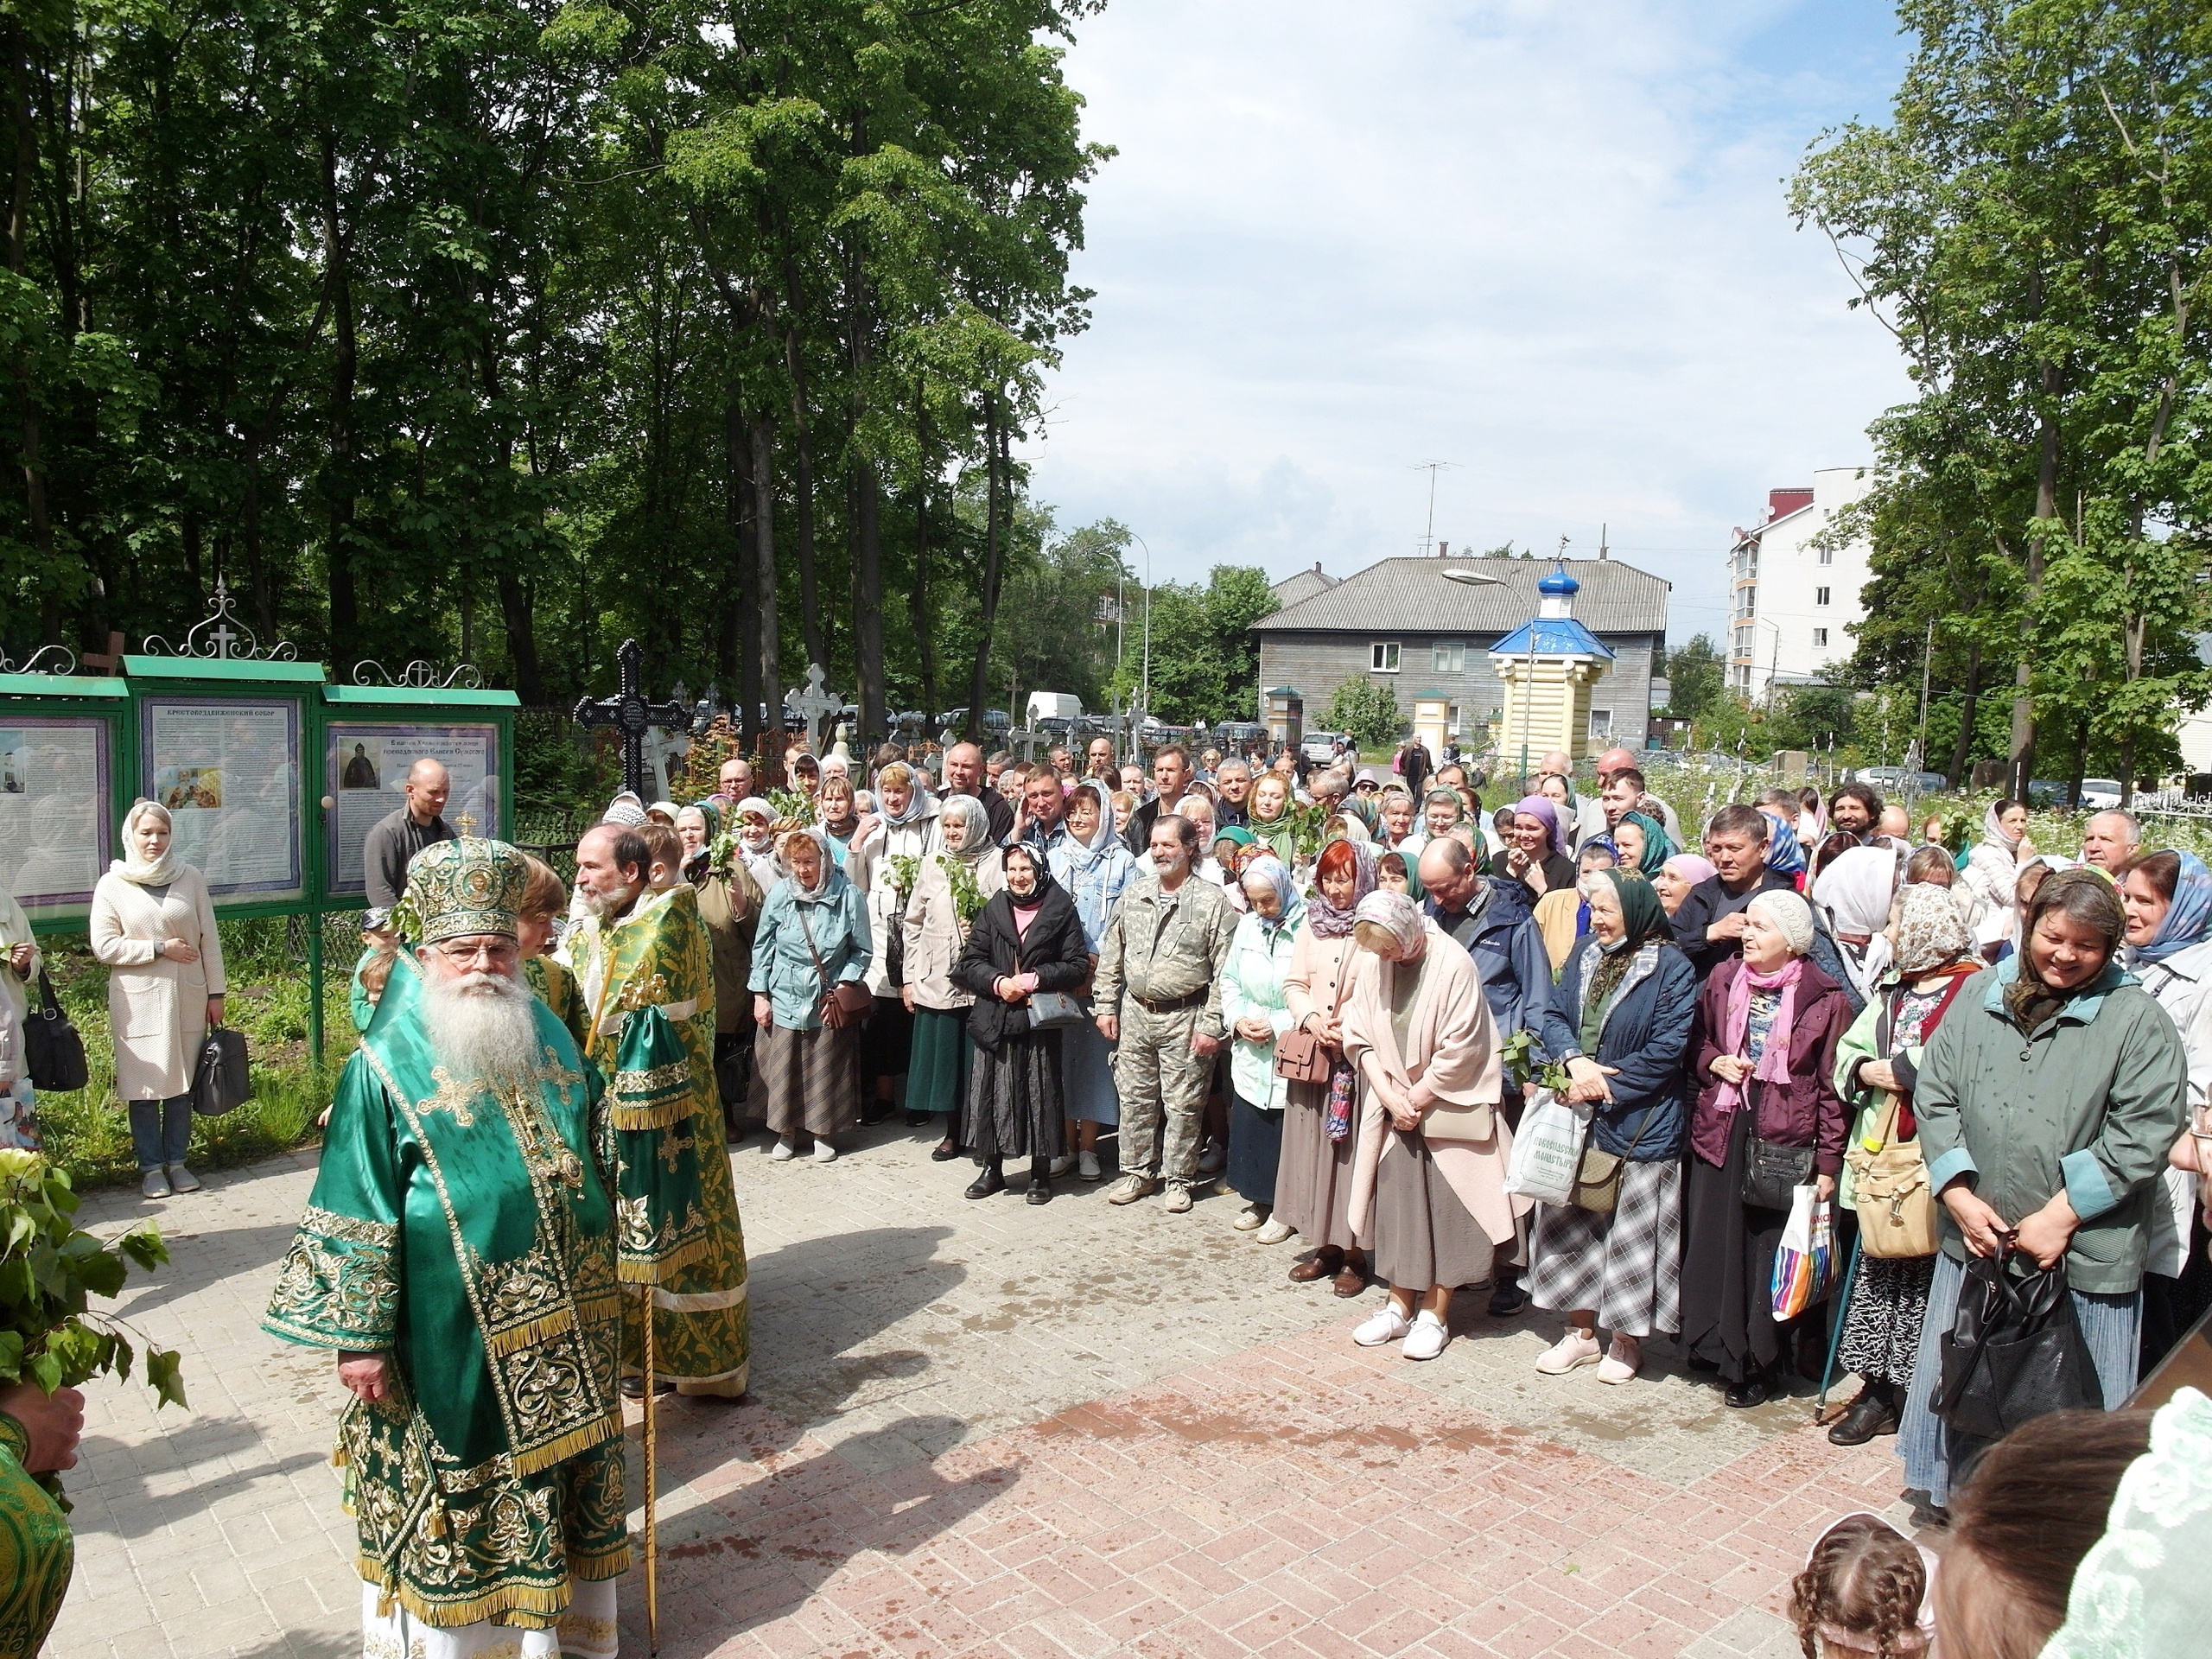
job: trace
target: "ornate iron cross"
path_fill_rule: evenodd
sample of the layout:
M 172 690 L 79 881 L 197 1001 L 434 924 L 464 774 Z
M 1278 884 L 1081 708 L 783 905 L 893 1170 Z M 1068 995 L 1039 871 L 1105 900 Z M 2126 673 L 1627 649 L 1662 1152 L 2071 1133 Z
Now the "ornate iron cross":
M 646 790 L 644 738 L 655 726 L 672 734 L 687 728 L 690 712 L 679 701 L 657 704 L 648 702 L 642 681 L 643 650 L 635 639 L 626 639 L 617 652 L 619 693 L 605 700 L 581 699 L 572 716 L 582 727 L 612 727 L 620 738 L 623 786 L 643 798 Z

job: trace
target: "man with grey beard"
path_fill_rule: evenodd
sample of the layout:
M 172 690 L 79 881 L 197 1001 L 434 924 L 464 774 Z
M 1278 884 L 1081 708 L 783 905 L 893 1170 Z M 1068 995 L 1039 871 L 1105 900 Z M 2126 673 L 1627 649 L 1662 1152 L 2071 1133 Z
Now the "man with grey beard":
M 616 1169 L 601 1085 L 563 1026 L 520 981 L 517 931 L 530 871 L 517 848 L 469 837 L 427 846 L 412 861 L 407 893 L 421 944 L 398 956 L 367 1029 L 340 1079 L 313 1192 L 263 1319 L 271 1335 L 334 1352 L 340 1382 L 353 1397 L 338 1424 L 338 1459 L 348 1471 L 362 1578 L 365 1652 L 476 1651 L 512 1637 L 506 1616 L 521 1611 L 561 1623 L 563 1652 L 613 1659 L 617 1580 L 629 1565 L 620 1398 Z

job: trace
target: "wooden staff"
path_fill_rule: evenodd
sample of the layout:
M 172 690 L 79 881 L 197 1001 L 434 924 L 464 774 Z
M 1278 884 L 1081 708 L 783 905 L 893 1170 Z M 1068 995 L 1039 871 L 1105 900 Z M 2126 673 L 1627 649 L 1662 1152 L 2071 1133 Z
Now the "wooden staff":
M 643 1433 L 645 1480 L 645 1568 L 649 1654 L 658 1659 L 656 1487 L 657 1415 L 655 1407 L 655 1287 L 649 1283 L 642 1287 L 644 1315 L 643 1361 Z

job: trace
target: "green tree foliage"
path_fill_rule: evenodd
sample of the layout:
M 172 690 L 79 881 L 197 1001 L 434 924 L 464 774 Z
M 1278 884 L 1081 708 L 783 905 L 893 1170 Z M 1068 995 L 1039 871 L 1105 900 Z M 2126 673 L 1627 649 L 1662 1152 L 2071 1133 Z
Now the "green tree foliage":
M 482 0 L 304 7 L 296 0 L 217 0 L 200 9 L 21 7 L 7 14 L 16 211 L 0 297 L 11 467 L 0 508 L 0 649 L 180 632 L 224 575 L 257 630 L 334 660 L 471 658 L 537 704 L 604 688 L 612 643 L 636 633 L 659 688 L 679 677 L 768 702 L 818 659 L 878 728 L 885 707 L 984 701 L 1007 593 L 1043 555 L 1026 533 L 1017 442 L 1036 425 L 1039 378 L 1088 314 L 1068 274 L 1090 177 L 1109 152 L 1085 141 L 1060 58 L 1090 0 L 746 0 L 710 7 L 687 0 Z
M 2034 769 L 2038 742 L 2069 753 L 2075 776 L 2093 756 L 2127 779 L 2164 760 L 2176 709 L 2201 706 L 2212 687 L 2190 646 L 2205 621 L 2202 582 L 2212 475 L 2203 461 L 2212 415 L 2212 364 L 2203 314 L 2212 278 L 2212 22 L 2201 5 L 2164 0 L 1908 0 L 1898 16 L 1918 45 L 1887 126 L 1853 125 L 1823 137 L 1794 181 L 1792 211 L 1833 238 L 1868 306 L 1897 337 L 1916 383 L 1916 398 L 1875 423 L 1876 487 L 1838 529 L 1870 538 L 1874 573 L 1853 671 L 1865 683 L 1917 672 L 1934 623 L 1931 680 L 1956 737 L 1948 765 L 1955 781 L 1976 752 L 1984 697 L 2010 684 L 2012 787 Z
M 1725 683 L 1725 663 L 1711 635 L 1701 632 L 1667 655 L 1666 668 L 1669 688 L 1668 713 L 1694 721 L 1709 713 L 1721 697 Z
M 1404 723 L 1393 693 L 1386 687 L 1363 677 L 1341 681 L 1332 696 L 1325 716 L 1325 729 L 1343 732 L 1353 737 L 1363 747 L 1383 747 L 1396 742 Z
M 1254 721 L 1259 716 L 1258 652 L 1251 626 L 1280 607 L 1262 569 L 1217 564 L 1211 570 L 1207 585 L 1162 583 L 1150 593 L 1151 712 L 1170 724 L 1208 726 L 1227 721 Z M 1112 682 L 1113 695 L 1132 707 L 1143 684 L 1144 595 L 1132 589 L 1122 659 Z

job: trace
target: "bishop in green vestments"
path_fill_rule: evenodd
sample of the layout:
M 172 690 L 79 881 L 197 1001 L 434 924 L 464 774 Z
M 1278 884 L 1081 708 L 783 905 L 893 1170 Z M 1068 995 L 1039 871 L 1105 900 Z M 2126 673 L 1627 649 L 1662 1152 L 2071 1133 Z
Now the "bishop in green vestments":
M 522 1659 L 614 1654 L 614 1581 L 629 1566 L 618 1373 L 620 1325 L 613 1133 L 598 1074 L 519 976 L 515 919 L 527 873 L 518 849 L 497 842 L 467 838 L 428 847 L 411 864 L 409 899 L 422 931 L 419 947 L 403 951 L 338 1086 L 315 1189 L 263 1322 L 272 1335 L 337 1352 L 340 1378 L 353 1396 L 340 1421 L 336 1453 L 358 1529 L 366 1652 L 408 1656 L 512 1649 Z

